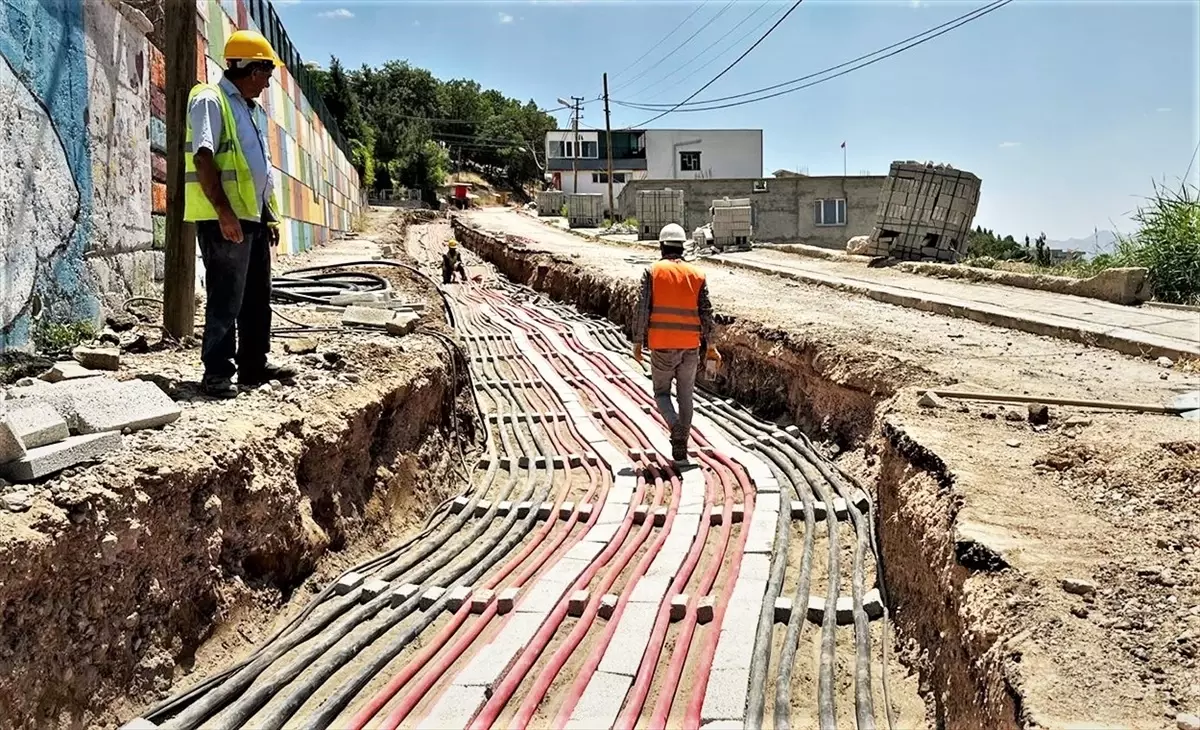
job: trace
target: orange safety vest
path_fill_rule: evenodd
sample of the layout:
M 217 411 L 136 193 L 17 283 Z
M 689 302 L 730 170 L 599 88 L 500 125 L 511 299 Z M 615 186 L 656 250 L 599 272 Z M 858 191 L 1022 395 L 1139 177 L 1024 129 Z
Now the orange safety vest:
M 678 260 L 664 259 L 656 262 L 650 266 L 651 282 L 651 307 L 648 334 L 648 342 L 650 350 L 697 349 L 701 343 L 701 323 L 698 306 L 700 291 L 705 282 L 705 275 L 693 266 Z

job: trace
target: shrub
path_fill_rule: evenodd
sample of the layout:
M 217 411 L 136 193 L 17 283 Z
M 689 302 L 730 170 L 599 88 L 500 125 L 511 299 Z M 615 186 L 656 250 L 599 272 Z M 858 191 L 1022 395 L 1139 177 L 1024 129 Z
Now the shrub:
M 1117 250 L 1112 259 L 1116 266 L 1141 266 L 1148 270 L 1156 299 L 1170 303 L 1193 304 L 1200 303 L 1200 190 L 1184 182 L 1177 190 L 1168 189 L 1164 185 L 1154 184 L 1153 193 L 1145 205 L 1139 207 L 1133 218 L 1141 227 L 1133 236 L 1118 238 Z

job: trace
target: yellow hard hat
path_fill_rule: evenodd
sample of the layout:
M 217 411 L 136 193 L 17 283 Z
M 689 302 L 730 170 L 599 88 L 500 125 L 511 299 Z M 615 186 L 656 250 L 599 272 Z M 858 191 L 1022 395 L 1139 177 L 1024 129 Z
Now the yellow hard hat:
M 224 56 L 226 60 L 257 61 L 266 61 L 282 67 L 282 62 L 276 54 L 268 40 L 260 33 L 250 30 L 238 30 L 231 34 L 226 42 L 224 49 Z
M 448 241 L 448 247 L 453 248 L 454 248 L 458 245 L 457 244 L 456 240 L 452 239 Z

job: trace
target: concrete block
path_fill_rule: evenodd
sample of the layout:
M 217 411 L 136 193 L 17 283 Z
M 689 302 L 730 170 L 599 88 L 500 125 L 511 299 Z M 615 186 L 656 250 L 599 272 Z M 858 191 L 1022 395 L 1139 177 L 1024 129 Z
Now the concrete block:
M 466 727 L 487 701 L 487 688 L 479 685 L 470 686 L 455 684 L 447 688 L 427 715 L 416 726 L 417 730 L 443 730 L 447 728 Z
M 419 592 L 420 588 L 417 584 L 408 583 L 402 585 L 397 588 L 390 594 L 389 603 L 393 608 L 399 606 L 409 600 Z
M 343 314 L 341 322 L 343 326 L 352 327 L 385 328 L 397 315 L 389 309 L 353 305 L 347 307 Z
M 590 593 L 586 590 L 577 590 L 572 593 L 568 600 L 568 615 L 574 617 L 578 617 L 582 616 L 590 599 Z
M 578 515 L 578 522 L 586 523 L 590 521 L 593 511 L 593 506 L 590 502 L 579 506 Z
M 93 370 L 100 370 L 115 371 L 119 369 L 120 363 L 120 350 L 114 347 L 96 348 L 79 346 L 73 349 L 72 356 L 82 367 Z
M 460 496 L 455 498 L 451 504 L 451 510 L 453 514 L 459 514 L 469 505 L 470 499 L 465 496 Z
M 334 591 L 336 595 L 345 595 L 358 588 L 362 585 L 365 579 L 364 575 L 355 571 L 351 571 L 340 578 L 334 586 Z
M 559 507 L 558 516 L 560 520 L 570 520 L 575 511 L 575 502 L 567 502 L 563 502 Z
M 118 728 L 118 730 L 155 730 L 158 726 L 154 723 L 148 720 L 141 718 L 134 718 Z
M 445 587 L 433 586 L 425 591 L 421 596 L 418 604 L 420 609 L 424 611 L 430 609 L 435 603 L 441 599 L 446 592 Z
M 522 501 L 516 505 L 516 514 L 518 518 L 522 518 L 528 515 L 533 508 L 533 503 L 530 501 Z
M 712 669 L 748 669 L 751 665 L 755 635 L 758 621 L 756 616 L 753 620 L 746 620 L 743 616 L 740 623 L 733 622 L 727 610 L 724 617 L 712 665 Z
M 181 409 L 166 393 L 152 382 L 140 380 L 122 382 L 113 388 L 94 392 L 89 397 L 76 399 L 74 406 L 78 432 L 87 434 L 128 429 L 133 431 L 163 426 L 172 423 L 180 417 Z
M 492 505 L 490 501 L 486 500 L 479 500 L 475 506 L 474 515 L 477 517 L 482 517 L 491 509 Z
M 774 547 L 776 535 L 776 527 L 777 513 L 755 511 L 755 512 L 748 527 L 749 533 L 744 549 L 745 553 L 771 553 Z
M 471 613 L 476 614 L 483 613 L 495 598 L 495 591 L 488 589 L 478 589 L 471 595 L 470 606 Z
M 872 589 L 863 594 L 863 608 L 869 619 L 874 620 L 883 616 L 883 606 L 878 589 Z M 836 617 L 838 625 L 844 625 L 853 623 L 853 596 L 840 596 L 836 603 Z M 825 598 L 821 596 L 811 596 L 808 604 L 807 616 L 810 621 L 818 623 L 823 622 L 826 603 Z
M 628 600 L 629 604 L 644 604 L 657 606 L 661 603 L 672 581 L 673 576 L 664 575 L 652 576 L 641 577 L 634 586 Z
M 745 721 L 750 669 L 748 667 L 733 669 L 714 669 L 709 676 L 700 719 L 705 723 L 716 720 L 730 720 L 740 722 Z
M 617 719 L 633 680 L 631 676 L 601 671 L 597 671 L 591 676 L 585 689 L 574 709 L 566 726 L 566 730 L 595 730 L 599 728 L 611 728 Z
M 550 572 L 539 579 L 524 592 L 524 596 L 517 609 L 517 613 L 529 613 L 545 615 L 552 611 L 570 586 L 570 581 L 560 580 L 552 567 Z
M 715 509 L 709 513 L 709 522 L 711 526 L 718 526 L 722 524 L 724 519 L 723 512 Z
M 362 601 L 369 601 L 387 592 L 390 588 L 390 583 L 378 578 L 368 578 L 362 582 L 361 586 L 362 590 Z
M 0 418 L 0 464 L 5 464 L 24 458 L 27 452 L 23 442 L 17 430 L 9 423 L 7 418 Z
M 384 326 L 388 334 L 395 336 L 403 336 L 409 334 L 416 328 L 419 323 L 420 319 L 419 315 L 411 312 L 395 312 L 392 319 L 386 322 Z
M 51 383 L 57 383 L 70 380 L 95 377 L 103 374 L 98 371 L 86 368 L 74 361 L 62 361 L 56 363 L 52 368 L 41 376 L 41 379 Z
M 713 620 L 715 613 L 715 596 L 702 596 L 697 603 L 697 621 L 700 625 L 709 623 Z
M 617 628 L 598 667 L 602 671 L 634 677 L 638 670 L 657 616 L 658 608 L 657 603 L 637 603 L 629 602 L 625 606 L 619 619 Z
M 502 615 L 510 612 L 513 610 L 519 589 L 515 587 L 510 587 L 501 591 L 497 596 L 497 612 Z
M 745 580 L 768 581 L 770 573 L 770 565 L 771 559 L 769 555 L 759 554 L 745 554 L 742 558 L 738 574 L 739 581 Z
M 601 598 L 598 611 L 599 616 L 607 621 L 612 615 L 618 601 L 618 596 L 614 594 L 604 594 Z
M 564 554 L 564 558 L 583 561 L 589 563 L 597 558 L 607 546 L 603 543 L 590 541 L 580 541 Z
M 119 449 L 122 445 L 120 432 L 106 432 L 72 437 L 57 443 L 28 450 L 24 457 L 0 466 L 0 476 L 11 481 L 31 481 L 43 478 L 78 464 L 95 460 L 107 453 Z
M 671 598 L 670 605 L 670 620 L 674 622 L 682 620 L 686 615 L 689 598 L 687 594 L 677 594 Z
M 448 609 L 452 612 L 457 612 L 471 596 L 471 586 L 456 586 L 448 591 Z
M 745 506 L 742 504 L 734 504 L 731 508 L 730 520 L 732 524 L 736 524 L 740 523 L 744 520 L 745 510 Z
M 653 524 L 656 528 L 665 525 L 668 509 L 666 506 L 655 507 L 653 511 Z
M 329 304 L 340 307 L 359 304 L 374 303 L 387 303 L 391 301 L 391 291 L 383 291 L 351 292 L 340 294 L 336 294 L 329 298 Z
M 637 505 L 634 510 L 633 518 L 634 524 L 640 525 L 644 523 L 650 511 L 650 507 L 647 505 Z
M 769 493 L 767 494 L 758 494 L 755 503 L 755 511 L 780 512 L 780 497 L 778 493 Z
M 774 623 L 789 623 L 792 610 L 792 599 L 784 596 L 778 596 L 774 602 Z

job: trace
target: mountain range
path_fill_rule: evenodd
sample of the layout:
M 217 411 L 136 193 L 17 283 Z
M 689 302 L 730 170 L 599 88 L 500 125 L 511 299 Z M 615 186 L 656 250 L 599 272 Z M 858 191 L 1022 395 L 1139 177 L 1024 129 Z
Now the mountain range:
M 1090 256 L 1099 253 L 1111 253 L 1116 249 L 1117 236 L 1114 232 L 1107 230 L 1100 230 L 1093 235 L 1080 238 L 1073 238 L 1062 240 L 1048 240 L 1047 244 L 1050 248 L 1062 250 L 1082 250 Z

